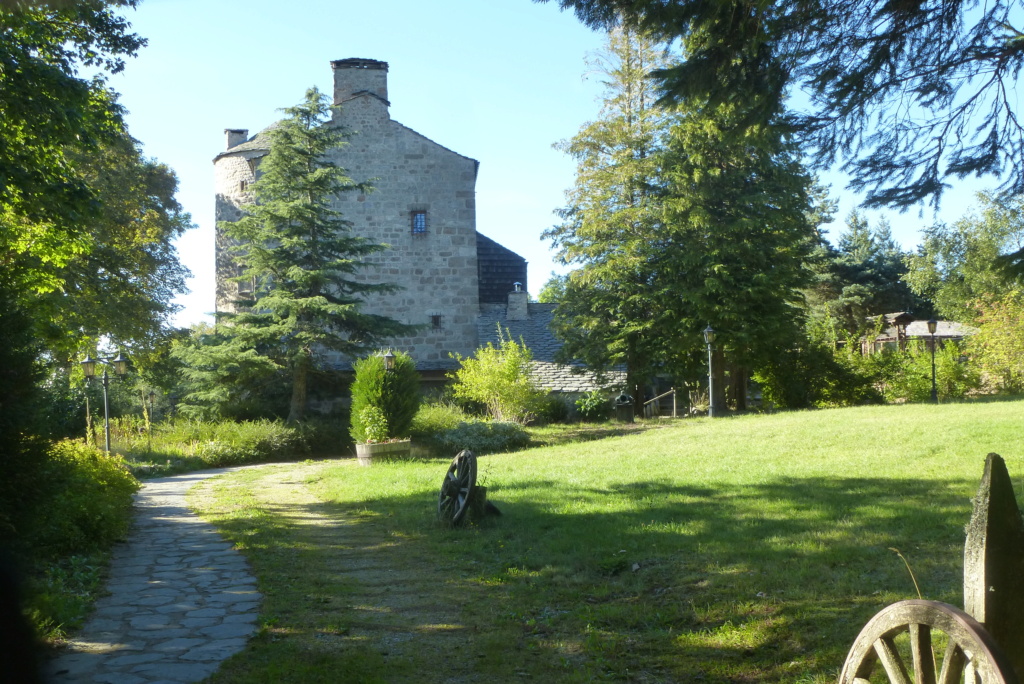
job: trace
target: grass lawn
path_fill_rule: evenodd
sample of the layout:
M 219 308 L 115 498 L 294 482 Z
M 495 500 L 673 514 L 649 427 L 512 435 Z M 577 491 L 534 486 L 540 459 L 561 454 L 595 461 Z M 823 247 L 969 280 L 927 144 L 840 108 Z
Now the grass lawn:
M 963 532 L 988 452 L 1002 453 L 1016 482 L 1024 466 L 1024 401 L 863 408 L 678 421 L 651 430 L 595 441 L 569 443 L 480 459 L 479 481 L 504 514 L 460 530 L 444 530 L 434 521 L 437 493 L 448 461 L 413 462 L 361 468 L 352 460 L 266 466 L 210 481 L 193 493 L 192 503 L 248 555 L 265 597 L 259 634 L 211 680 L 215 682 L 833 682 L 862 625 L 884 605 L 917 595 L 899 549 L 913 570 L 924 597 L 960 605 Z

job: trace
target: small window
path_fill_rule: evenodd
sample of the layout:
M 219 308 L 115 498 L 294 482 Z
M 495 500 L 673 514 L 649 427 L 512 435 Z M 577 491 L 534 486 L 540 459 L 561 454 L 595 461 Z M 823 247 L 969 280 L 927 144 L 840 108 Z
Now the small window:
M 238 291 L 239 295 L 252 295 L 255 290 L 255 277 L 238 281 Z
M 239 182 L 239 191 L 242 192 L 246 192 L 248 185 L 249 185 L 247 181 L 243 180 Z
M 425 234 L 427 231 L 427 214 L 426 210 L 415 210 L 411 212 L 411 230 L 412 234 Z
M 440 330 L 442 327 L 442 316 L 438 314 L 434 314 L 430 316 L 431 329 L 436 330 Z

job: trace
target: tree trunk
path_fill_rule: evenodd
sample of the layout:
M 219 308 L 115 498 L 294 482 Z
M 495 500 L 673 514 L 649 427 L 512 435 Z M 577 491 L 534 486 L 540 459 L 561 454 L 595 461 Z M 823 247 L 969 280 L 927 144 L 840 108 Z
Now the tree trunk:
M 747 405 L 748 383 L 748 374 L 746 368 L 739 366 L 732 366 L 730 374 L 732 393 L 735 403 L 735 409 L 738 411 L 746 411 L 748 407 Z
M 717 411 L 725 413 L 726 407 L 725 364 L 724 354 L 720 348 L 715 348 L 713 352 L 714 399 L 714 405 Z
M 304 353 L 302 357 L 296 362 L 293 375 L 293 389 L 290 404 L 288 422 L 297 422 L 304 419 L 306 410 L 307 397 L 308 374 L 310 363 L 310 359 L 308 353 Z

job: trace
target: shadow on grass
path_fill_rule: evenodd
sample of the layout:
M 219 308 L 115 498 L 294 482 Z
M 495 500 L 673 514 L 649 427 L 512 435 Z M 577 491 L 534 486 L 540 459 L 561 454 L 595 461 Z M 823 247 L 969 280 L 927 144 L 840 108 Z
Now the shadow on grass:
M 834 678 L 859 629 L 878 609 L 893 601 L 916 596 L 910 576 L 892 547 L 905 554 L 926 598 L 960 603 L 963 529 L 977 482 L 868 478 L 792 478 L 720 489 L 656 480 L 619 484 L 603 489 L 580 489 L 549 479 L 490 484 L 489 495 L 504 513 L 458 530 L 444 530 L 433 522 L 437 494 L 423 490 L 408 495 L 263 509 L 257 524 L 245 517 L 218 522 L 230 537 L 244 542 L 268 592 L 292 586 L 295 612 L 282 620 L 309 620 L 308 595 L 354 595 L 362 605 L 388 596 L 388 569 L 409 571 L 407 592 L 456 608 L 451 651 L 423 652 L 418 657 L 449 663 L 461 650 L 475 654 L 456 669 L 509 682 L 523 676 L 547 677 L 548 681 L 585 681 L 606 677 L 636 681 L 802 681 Z M 408 675 L 408 664 L 362 642 L 347 653 L 370 659 L 384 681 Z M 340 548 L 351 552 L 346 558 L 359 573 L 337 565 Z M 433 615 L 418 625 L 401 623 L 414 634 L 429 628 Z M 338 619 L 358 623 L 358 612 L 347 606 Z M 413 660 L 413 672 L 430 664 Z

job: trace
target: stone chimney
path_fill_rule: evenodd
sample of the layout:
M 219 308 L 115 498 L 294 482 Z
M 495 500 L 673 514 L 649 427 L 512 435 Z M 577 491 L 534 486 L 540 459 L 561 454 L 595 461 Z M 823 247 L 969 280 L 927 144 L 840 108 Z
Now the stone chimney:
M 334 73 L 334 105 L 344 105 L 348 101 L 360 95 L 370 95 L 367 99 L 378 105 L 380 110 L 386 118 L 389 105 L 387 83 L 388 63 L 381 61 L 358 58 L 350 58 L 330 62 Z
M 512 321 L 528 320 L 528 292 L 522 289 L 522 284 L 517 282 L 513 284 L 516 289 L 508 294 L 508 301 L 506 315 L 507 320 Z
M 225 129 L 226 139 L 226 149 L 229 150 L 248 139 L 248 129 Z

